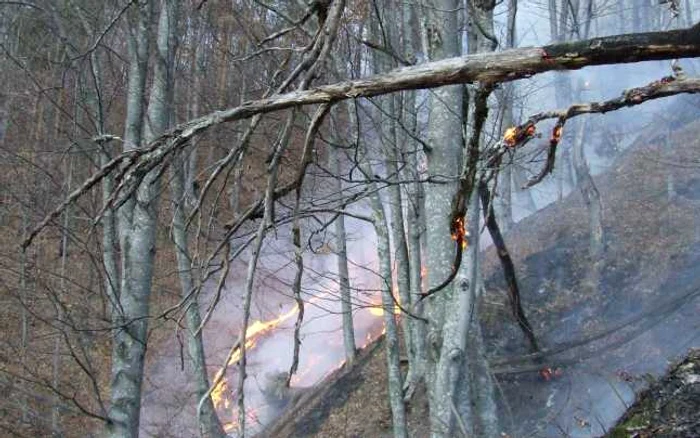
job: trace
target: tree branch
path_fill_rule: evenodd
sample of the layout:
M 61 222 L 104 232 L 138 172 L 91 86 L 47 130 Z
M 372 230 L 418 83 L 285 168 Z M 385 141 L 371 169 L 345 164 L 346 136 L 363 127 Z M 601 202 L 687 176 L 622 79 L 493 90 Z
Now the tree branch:
M 571 70 L 589 66 L 700 56 L 700 22 L 693 27 L 680 30 L 620 35 L 533 48 L 514 49 L 496 53 L 484 53 L 454 58 L 396 69 L 384 74 L 271 96 L 267 98 L 247 102 L 240 106 L 226 110 L 214 112 L 182 124 L 157 138 L 149 144 L 138 150 L 138 154 L 123 171 L 123 182 L 117 188 L 121 194 L 129 194 L 137 187 L 144 175 L 162 163 L 173 153 L 185 147 L 190 139 L 217 125 L 262 114 L 305 105 L 339 102 L 343 100 L 387 94 L 404 90 L 440 87 L 444 85 L 477 82 L 492 84 L 511 81 L 532 76 L 539 73 L 556 70 Z M 102 169 L 70 195 L 69 199 L 75 199 L 98 183 L 107 172 Z M 26 247 L 30 245 L 35 235 L 66 207 L 64 202 L 33 230 L 22 244 Z
M 575 104 L 567 108 L 538 113 L 532 116 L 524 123 L 506 132 L 506 136 L 501 143 L 501 147 L 489 161 L 490 165 L 493 166 L 500 162 L 500 157 L 506 152 L 507 148 L 517 148 L 522 146 L 534 136 L 537 123 L 550 119 L 558 119 L 551 136 L 546 163 L 540 173 L 528 181 L 525 187 L 530 187 L 542 181 L 554 168 L 556 148 L 560 140 L 562 131 L 565 124 L 569 119 L 585 114 L 607 113 L 626 107 L 636 106 L 648 101 L 685 93 L 693 94 L 700 93 L 700 78 L 686 78 L 682 71 L 675 67 L 673 72 L 678 76 L 668 76 L 641 87 L 626 90 L 617 98 L 604 101 Z

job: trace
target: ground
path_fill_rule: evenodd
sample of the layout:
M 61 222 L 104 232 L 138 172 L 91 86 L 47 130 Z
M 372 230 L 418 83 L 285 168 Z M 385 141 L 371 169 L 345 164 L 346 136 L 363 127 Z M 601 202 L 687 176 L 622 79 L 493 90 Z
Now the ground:
M 645 438 L 651 437 L 668 438 L 686 438 L 700 437 L 700 350 L 696 350 L 690 352 L 687 358 L 678 364 L 672 367 L 667 375 L 641 394 L 636 402 L 606 437 L 612 438 L 626 438 L 630 437 Z

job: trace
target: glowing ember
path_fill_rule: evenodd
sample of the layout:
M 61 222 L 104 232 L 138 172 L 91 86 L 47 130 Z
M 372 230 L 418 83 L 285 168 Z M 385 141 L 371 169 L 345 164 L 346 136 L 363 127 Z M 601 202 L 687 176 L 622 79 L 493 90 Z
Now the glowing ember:
M 563 130 L 563 128 L 561 125 L 557 124 L 554 128 L 552 134 L 552 138 L 549 140 L 552 142 L 557 143 L 560 141 Z
M 505 131 L 504 136 L 504 140 L 505 144 L 511 147 L 515 146 L 516 142 L 516 135 L 518 130 L 517 127 L 510 127 Z
M 535 135 L 536 129 L 534 124 L 528 123 L 524 128 L 520 126 L 510 127 L 504 132 L 503 141 L 507 146 L 512 148 Z
M 468 243 L 468 239 L 469 234 L 465 228 L 464 217 L 458 216 L 453 221 L 452 226 L 451 239 L 462 244 L 462 248 L 466 248 Z
M 561 377 L 563 373 L 562 369 L 557 367 L 558 368 L 544 367 L 546 368 L 542 368 L 539 372 L 540 375 L 544 381 L 549 381 L 556 378 Z

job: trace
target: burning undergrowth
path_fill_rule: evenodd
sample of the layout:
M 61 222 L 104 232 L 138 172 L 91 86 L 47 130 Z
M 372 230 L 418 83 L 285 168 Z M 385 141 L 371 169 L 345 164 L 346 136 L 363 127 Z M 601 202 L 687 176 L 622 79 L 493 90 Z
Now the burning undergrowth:
M 700 339 L 700 330 L 696 318 L 700 311 L 700 277 L 697 267 L 700 262 L 700 204 L 698 170 L 700 122 L 693 122 L 664 136 L 663 122 L 641 134 L 639 141 L 622 154 L 610 170 L 595 180 L 603 198 L 605 245 L 604 257 L 592 261 L 588 255 L 589 237 L 586 209 L 578 192 L 522 221 L 505 237 L 516 266 L 526 312 L 543 347 L 555 352 L 539 362 L 516 361 L 510 364 L 500 358 L 524 355 L 528 350 L 525 338 L 510 314 L 498 259 L 492 250 L 487 251 L 485 266 L 488 292 L 483 309 L 484 330 L 500 384 L 504 426 L 513 436 L 599 436 L 631 405 L 635 393 L 647 385 L 647 376 L 664 371 L 669 359 L 683 354 Z M 269 436 L 328 436 L 350 430 L 349 436 L 390 436 L 390 414 L 385 392 L 384 363 L 379 352 L 362 366 L 348 372 L 346 385 L 330 383 L 315 391 L 326 395 L 344 391 L 343 403 L 319 395 L 306 405 L 290 411 Z M 424 392 L 417 392 L 409 405 L 409 424 L 414 437 L 427 434 L 428 416 Z M 372 372 L 373 379 L 358 378 Z

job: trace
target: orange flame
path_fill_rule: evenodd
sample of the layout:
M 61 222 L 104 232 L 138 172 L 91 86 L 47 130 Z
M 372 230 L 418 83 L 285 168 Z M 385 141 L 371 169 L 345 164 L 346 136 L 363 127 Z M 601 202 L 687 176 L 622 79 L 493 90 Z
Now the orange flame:
M 461 243 L 462 248 L 466 248 L 469 234 L 465 228 L 464 217 L 458 216 L 453 220 L 451 236 L 452 240 Z
M 504 143 L 509 147 L 513 148 L 526 139 L 534 136 L 536 131 L 535 125 L 531 123 L 528 123 L 526 128 L 523 129 L 522 127 L 518 126 L 511 127 L 505 130 L 503 138 Z
M 504 136 L 504 141 L 507 146 L 511 147 L 515 146 L 516 142 L 516 135 L 518 130 L 517 127 L 510 127 L 505 131 Z
M 553 130 L 552 134 L 552 138 L 549 140 L 554 143 L 558 143 L 560 141 L 563 130 L 563 127 L 560 125 L 556 125 Z
M 256 345 L 260 337 L 270 332 L 283 323 L 298 314 L 298 307 L 295 305 L 286 312 L 273 319 L 266 321 L 256 320 L 247 327 L 246 332 L 246 350 L 253 349 Z M 214 376 L 214 381 L 218 381 L 211 393 L 211 398 L 216 409 L 227 409 L 232 408 L 232 404 L 228 394 L 229 390 L 228 380 L 220 375 L 225 371 L 221 367 Z M 383 316 L 383 308 L 381 304 L 374 304 L 369 308 L 370 312 L 373 316 Z M 231 356 L 229 364 L 235 364 L 240 360 L 242 355 L 240 348 L 237 348 Z M 234 421 L 223 425 L 225 431 L 230 432 L 238 429 L 238 423 Z M 251 411 L 246 413 L 247 417 L 254 421 L 258 421 L 257 414 L 253 408 Z M 313 364 L 309 369 L 300 373 L 293 377 L 292 383 L 299 380 L 303 375 L 313 369 Z M 369 332 L 365 344 L 362 348 L 370 344 L 376 338 Z M 311 304 L 324 298 L 328 294 L 313 297 L 308 303 Z M 400 313 L 399 307 L 395 305 L 394 314 Z M 344 361 L 340 361 L 339 367 L 343 365 Z M 237 410 L 233 408 L 234 414 Z
M 225 395 L 225 393 L 228 388 L 228 382 L 225 377 L 220 380 L 212 391 L 211 396 L 215 408 L 228 408 L 230 404 L 229 399 Z

